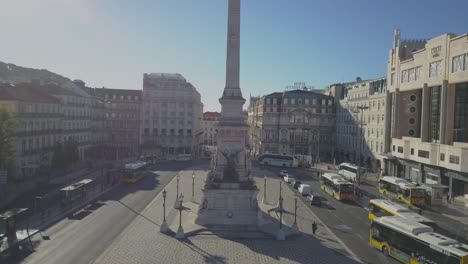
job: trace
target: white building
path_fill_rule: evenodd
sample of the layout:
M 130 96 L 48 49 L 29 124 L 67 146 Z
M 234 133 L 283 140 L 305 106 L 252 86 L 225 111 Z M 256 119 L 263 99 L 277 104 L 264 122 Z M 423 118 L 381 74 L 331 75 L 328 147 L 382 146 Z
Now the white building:
M 215 112 L 204 112 L 203 115 L 202 127 L 203 131 L 203 145 L 206 146 L 216 146 L 217 144 L 217 127 L 219 122 L 220 114 L 221 113 Z
M 143 75 L 142 111 L 141 116 L 140 134 L 142 145 L 148 144 L 154 146 L 163 156 L 179 154 L 187 154 L 196 153 L 198 150 L 196 134 L 201 131 L 201 125 L 203 109 L 203 105 L 201 101 L 200 95 L 194 86 L 190 83 L 180 74 L 153 73 Z
M 458 36 L 453 34 L 444 34 L 428 40 L 400 40 L 400 31 L 395 31 L 393 48 L 389 51 L 388 70 L 388 89 L 391 95 L 391 135 L 392 139 L 391 152 L 394 157 L 391 174 L 420 183 L 441 183 L 448 186 L 454 195 L 468 194 L 468 117 L 468 34 Z
M 348 83 L 341 85 L 333 85 L 335 89 L 342 89 L 342 91 L 334 91 L 333 95 L 338 99 L 338 104 L 336 110 L 336 131 L 335 129 L 336 154 L 338 162 L 348 162 L 359 163 L 359 157 L 361 157 L 361 165 L 376 169 L 383 169 L 386 147 L 389 143 L 389 134 L 386 129 L 387 81 L 386 77 L 369 80 L 362 80 L 358 77 L 355 82 Z

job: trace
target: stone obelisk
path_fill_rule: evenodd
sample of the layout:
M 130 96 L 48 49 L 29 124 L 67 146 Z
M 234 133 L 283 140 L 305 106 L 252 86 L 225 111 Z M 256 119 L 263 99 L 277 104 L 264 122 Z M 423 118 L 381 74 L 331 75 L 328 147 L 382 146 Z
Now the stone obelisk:
M 258 190 L 250 174 L 251 170 L 251 161 L 246 148 L 246 140 L 248 128 L 242 108 L 245 102 L 239 84 L 240 48 L 240 0 L 229 0 L 228 15 L 227 46 L 226 73 L 226 82 L 222 96 L 219 100 L 222 109 L 218 127 L 218 145 L 211 162 L 212 170 L 203 190 L 204 200 L 199 212 L 198 223 L 209 225 L 256 225 L 257 219 L 257 196 Z

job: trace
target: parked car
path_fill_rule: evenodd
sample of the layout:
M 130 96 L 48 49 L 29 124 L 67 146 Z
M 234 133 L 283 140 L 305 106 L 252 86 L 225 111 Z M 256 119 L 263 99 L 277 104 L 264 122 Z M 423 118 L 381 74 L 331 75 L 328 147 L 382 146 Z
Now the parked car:
M 298 189 L 299 187 L 302 183 L 301 181 L 296 180 L 295 179 L 292 183 L 294 189 Z
M 290 183 L 294 180 L 296 179 L 292 176 L 288 175 L 287 175 L 283 177 L 283 180 L 288 183 Z
M 306 196 L 310 194 L 311 194 L 311 186 L 308 184 L 300 184 L 300 186 L 298 188 L 299 193 L 300 193 L 304 196 Z
M 281 170 L 279 174 L 279 175 L 283 177 L 287 175 L 288 175 L 288 174 L 287 170 Z
M 307 194 L 307 199 L 310 200 L 311 205 L 317 206 L 321 206 L 321 200 L 319 196 L 311 194 L 309 194 L 308 196 Z

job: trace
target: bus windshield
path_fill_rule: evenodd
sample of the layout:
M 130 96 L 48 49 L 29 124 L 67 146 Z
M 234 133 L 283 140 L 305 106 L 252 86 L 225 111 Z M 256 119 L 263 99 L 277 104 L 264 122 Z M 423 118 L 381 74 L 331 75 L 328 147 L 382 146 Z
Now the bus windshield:
M 417 188 L 415 188 L 411 190 L 411 196 L 414 198 L 424 197 L 425 195 L 425 190 Z
M 341 184 L 340 187 L 340 192 L 343 193 L 353 193 L 354 191 L 354 186 L 351 184 Z

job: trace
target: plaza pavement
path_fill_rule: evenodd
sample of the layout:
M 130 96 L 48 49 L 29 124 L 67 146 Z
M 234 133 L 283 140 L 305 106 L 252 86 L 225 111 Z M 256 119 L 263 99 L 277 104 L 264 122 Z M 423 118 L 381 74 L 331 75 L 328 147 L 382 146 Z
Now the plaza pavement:
M 219 237 L 215 235 L 199 235 L 180 240 L 175 239 L 174 235 L 165 235 L 158 231 L 163 219 L 163 195 L 158 195 L 142 212 L 109 246 L 93 263 L 124 264 L 136 263 L 247 263 L 358 263 L 353 255 L 315 216 L 305 205 L 298 201 L 298 225 L 301 235 L 292 237 L 288 237 L 286 241 L 277 241 L 273 238 L 253 239 L 228 239 Z M 176 177 L 167 185 L 166 218 L 168 223 L 178 222 L 179 214 L 173 206 L 176 200 Z M 192 170 L 184 170 L 180 174 L 179 194 L 183 192 L 184 202 L 189 203 L 191 199 L 192 189 Z M 284 209 L 289 212 L 282 216 L 288 226 L 293 223 L 294 199 L 293 192 L 283 185 Z M 279 177 L 267 174 L 267 204 L 275 204 L 279 196 Z M 202 198 L 201 191 L 207 174 L 207 170 L 196 170 L 194 203 L 200 203 Z M 263 192 L 263 171 L 254 170 L 254 175 L 261 176 L 256 178 L 260 190 L 258 200 L 262 202 Z M 315 220 L 319 223 L 317 235 L 311 235 L 311 223 Z M 184 211 L 182 217 L 193 218 L 196 212 Z M 172 231 L 176 231 L 172 226 Z

